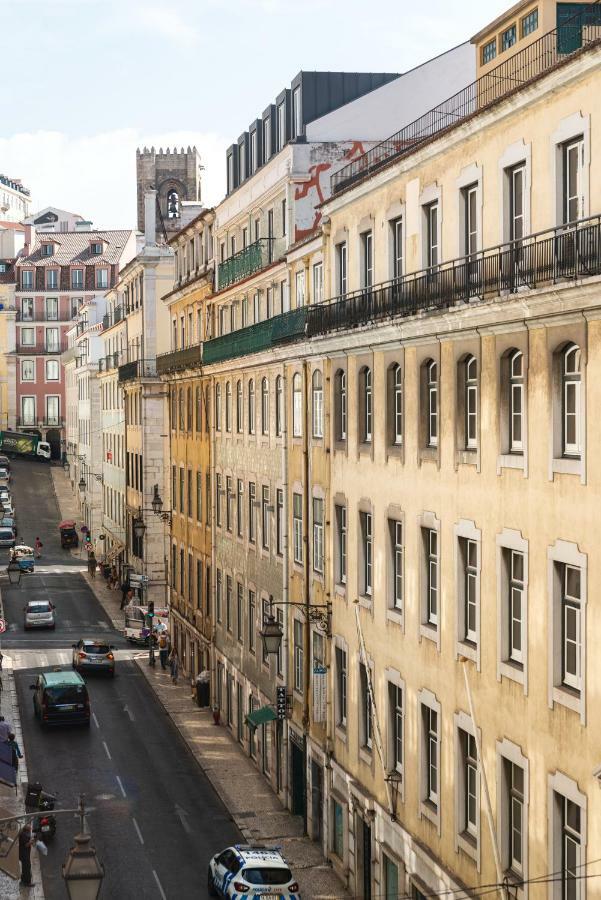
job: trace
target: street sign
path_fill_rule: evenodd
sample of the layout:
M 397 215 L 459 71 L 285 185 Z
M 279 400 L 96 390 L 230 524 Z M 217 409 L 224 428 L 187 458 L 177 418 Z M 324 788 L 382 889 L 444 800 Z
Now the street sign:
M 276 712 L 278 720 L 282 720 L 286 718 L 287 707 L 286 688 L 285 686 L 276 686 Z
M 6 622 L 5 620 L 0 618 L 0 634 L 4 633 L 5 632 L 7 627 Z

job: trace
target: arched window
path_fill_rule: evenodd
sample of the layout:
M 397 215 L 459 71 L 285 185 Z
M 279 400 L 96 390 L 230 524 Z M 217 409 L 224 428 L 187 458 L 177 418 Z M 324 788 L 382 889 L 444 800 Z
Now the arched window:
M 402 371 L 401 366 L 397 363 L 393 363 L 388 370 L 388 400 L 387 405 L 388 427 L 389 444 L 393 446 L 401 446 L 403 439 L 403 386 Z
M 251 435 L 255 433 L 255 389 L 254 380 L 250 379 L 248 386 L 248 431 Z
M 465 445 L 467 449 L 473 449 L 477 447 L 477 422 L 478 400 L 477 367 L 477 362 L 474 356 L 469 356 L 463 361 L 464 371 L 464 386 L 465 394 L 464 398 L 465 432 Z
M 522 453 L 524 444 L 523 429 L 524 403 L 524 359 L 521 351 L 515 349 L 509 357 L 509 366 L 508 370 L 509 380 L 508 400 L 509 404 L 508 410 L 509 414 L 508 424 L 509 444 L 510 453 Z
M 359 377 L 360 425 L 361 442 L 366 443 L 370 443 L 372 439 L 373 427 L 373 394 L 372 373 L 370 367 L 364 367 L 360 370 Z
M 276 420 L 275 424 L 276 428 L 276 436 L 281 436 L 283 429 L 283 416 L 284 412 L 283 407 L 283 382 L 281 376 L 277 376 L 275 387 L 275 416 Z
M 302 392 L 301 377 L 299 373 L 296 373 L 293 378 L 292 387 L 292 401 L 293 423 L 293 436 L 298 437 L 302 436 Z
M 562 355 L 562 447 L 564 456 L 579 457 L 581 452 L 581 424 L 580 401 L 581 375 L 581 355 L 580 348 L 574 344 L 570 344 L 564 348 Z
M 231 432 L 232 410 L 232 389 L 231 382 L 227 381 L 226 386 L 225 411 L 225 427 L 227 433 Z
M 167 219 L 180 218 L 180 206 L 179 193 L 175 188 L 171 188 L 167 195 Z
M 184 398 L 184 394 L 183 389 L 180 388 L 178 394 L 179 416 L 179 430 L 184 432 L 185 428 L 185 415 Z M 137 422 L 137 415 L 136 420 Z
M 347 434 L 347 401 L 346 372 L 340 368 L 335 375 L 335 414 L 336 440 L 345 442 Z
M 218 383 L 215 388 L 215 427 L 217 431 L 221 431 L 221 384 Z
M 238 380 L 236 387 L 236 430 L 238 434 L 242 433 L 243 427 L 243 389 L 241 380 Z
M 426 445 L 429 447 L 437 447 L 439 430 L 438 423 L 439 410 L 438 405 L 438 366 L 436 362 L 432 360 L 428 360 L 424 365 L 426 380 Z
M 196 402 L 196 430 L 199 434 L 201 432 L 202 424 L 202 391 L 200 387 L 196 387 L 196 392 L 195 396 Z
M 261 383 L 261 432 L 263 435 L 267 435 L 269 431 L 269 393 L 268 380 L 264 377 Z
M 321 370 L 317 370 L 313 373 L 312 380 L 312 432 L 314 438 L 323 438 L 323 382 Z

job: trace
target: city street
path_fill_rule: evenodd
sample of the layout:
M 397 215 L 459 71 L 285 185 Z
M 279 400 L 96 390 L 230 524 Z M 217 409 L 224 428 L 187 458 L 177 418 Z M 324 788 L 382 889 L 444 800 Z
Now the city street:
M 13 658 L 30 777 L 58 796 L 57 807 L 75 807 L 80 791 L 94 809 L 88 816 L 89 829 L 106 873 L 102 895 L 111 898 L 205 898 L 207 861 L 215 851 L 241 838 L 229 815 L 188 750 L 131 657 L 136 653 L 118 634 L 81 575 L 82 562 L 61 547 L 57 527 L 60 518 L 53 491 L 49 466 L 38 462 L 14 461 L 12 487 L 20 539 L 32 544 L 38 534 L 44 544 L 43 556 L 33 575 L 23 577 L 19 587 L 3 586 L 3 600 L 8 629 L 1 646 L 5 655 Z M 56 666 L 70 667 L 72 645 L 81 637 L 100 637 L 117 647 L 117 674 L 115 679 L 86 676 L 94 716 L 90 729 L 69 726 L 44 731 L 34 717 L 30 687 L 37 672 Z M 76 830 L 77 820 L 59 816 L 56 837 L 42 863 L 44 887 L 48 900 L 65 898 L 60 869 Z M 46 632 L 23 632 L 23 605 L 29 599 L 51 599 L 56 606 L 57 630 Z

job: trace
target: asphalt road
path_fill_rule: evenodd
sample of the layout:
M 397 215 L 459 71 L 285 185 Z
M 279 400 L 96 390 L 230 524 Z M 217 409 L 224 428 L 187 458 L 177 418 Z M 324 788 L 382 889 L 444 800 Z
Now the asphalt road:
M 13 657 L 29 776 L 58 796 L 57 807 L 74 808 L 81 791 L 94 809 L 86 819 L 106 873 L 101 896 L 111 900 L 166 900 L 205 899 L 208 858 L 216 851 L 240 840 L 240 835 L 219 798 L 191 755 L 136 665 L 122 637 L 115 630 L 80 573 L 81 562 L 60 548 L 57 526 L 59 519 L 49 468 L 41 462 L 14 461 L 12 489 L 16 507 L 19 537 L 32 544 L 38 534 L 44 544 L 43 557 L 33 575 L 23 577 L 19 587 L 2 586 L 8 630 L 2 641 L 3 653 Z M 91 728 L 65 727 L 43 730 L 34 716 L 30 686 L 38 672 L 58 665 L 70 667 L 72 645 L 81 637 L 101 636 L 117 647 L 117 674 L 115 679 L 86 675 L 93 715 Z M 68 815 L 58 818 L 57 834 L 42 864 L 44 888 L 47 900 L 63 900 L 66 895 L 60 869 L 77 829 L 77 820 Z M 23 632 L 23 604 L 29 598 L 49 598 L 56 604 L 57 624 L 55 632 Z

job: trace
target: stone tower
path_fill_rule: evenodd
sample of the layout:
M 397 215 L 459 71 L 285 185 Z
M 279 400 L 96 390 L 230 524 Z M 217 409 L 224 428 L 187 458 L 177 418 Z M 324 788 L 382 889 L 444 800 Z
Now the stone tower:
M 188 146 L 187 150 L 174 148 L 160 149 L 156 152 L 154 147 L 136 150 L 137 198 L 137 217 L 138 229 L 144 232 L 144 194 L 147 189 L 157 189 L 158 202 L 168 236 L 181 228 L 181 201 L 201 202 L 201 166 L 200 155 L 195 147 Z M 157 239 L 161 239 L 163 234 L 160 220 L 157 216 Z

